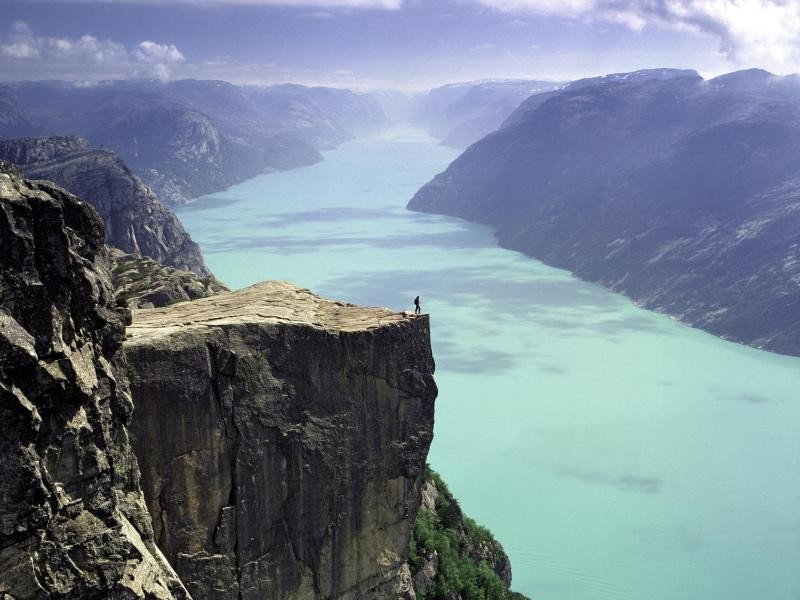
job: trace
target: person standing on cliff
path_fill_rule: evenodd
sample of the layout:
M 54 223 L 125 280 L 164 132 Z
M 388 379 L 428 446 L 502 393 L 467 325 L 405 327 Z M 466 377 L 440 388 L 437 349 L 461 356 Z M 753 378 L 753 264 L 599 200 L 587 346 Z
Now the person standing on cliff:
M 415 314 L 419 314 L 421 312 L 420 303 L 420 298 L 421 297 L 417 296 L 414 300 L 415 310 Z

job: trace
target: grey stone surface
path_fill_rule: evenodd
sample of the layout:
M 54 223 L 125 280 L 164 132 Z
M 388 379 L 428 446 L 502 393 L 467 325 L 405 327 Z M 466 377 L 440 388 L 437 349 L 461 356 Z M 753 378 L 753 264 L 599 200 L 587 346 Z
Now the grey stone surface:
M 188 597 L 184 588 L 154 543 L 151 525 L 139 486 L 139 470 L 125 429 L 133 404 L 110 364 L 124 337 L 122 317 L 112 310 L 109 276 L 102 264 L 104 229 L 98 214 L 87 204 L 51 184 L 26 181 L 13 167 L 0 161 L 0 420 L 3 434 L 0 438 L 0 597 L 20 599 L 76 598 L 167 599 Z
M 413 598 L 407 561 L 412 524 L 420 502 L 420 487 L 433 430 L 435 387 L 427 316 L 417 316 L 329 301 L 287 283 L 267 282 L 252 287 L 162 309 L 136 311 L 123 349 L 136 409 L 132 427 L 157 543 L 196 599 L 263 598 Z

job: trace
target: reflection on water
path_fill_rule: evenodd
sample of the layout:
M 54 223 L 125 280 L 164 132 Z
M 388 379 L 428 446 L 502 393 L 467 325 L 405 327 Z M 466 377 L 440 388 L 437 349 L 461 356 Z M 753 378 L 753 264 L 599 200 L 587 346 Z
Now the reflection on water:
M 411 130 L 398 135 L 354 142 L 328 154 L 324 162 L 304 169 L 260 177 L 181 210 L 180 215 L 218 277 L 237 288 L 264 279 L 287 279 L 329 296 L 363 304 L 411 310 L 413 297 L 421 294 L 423 311 L 430 312 L 439 388 L 435 437 L 430 459 L 450 483 L 466 511 L 495 532 L 513 558 L 514 588 L 540 600 L 798 600 L 800 596 L 800 361 L 731 344 L 635 307 L 623 298 L 497 246 L 490 230 L 454 219 L 411 213 L 402 208 L 415 190 L 456 155 Z

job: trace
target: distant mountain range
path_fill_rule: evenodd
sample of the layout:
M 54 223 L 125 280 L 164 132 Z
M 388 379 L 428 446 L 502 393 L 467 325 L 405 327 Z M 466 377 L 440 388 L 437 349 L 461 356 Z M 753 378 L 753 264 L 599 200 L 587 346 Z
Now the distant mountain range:
M 500 127 L 503 123 L 523 101 L 534 95 L 557 89 L 560 84 L 552 81 L 524 80 L 488 80 L 445 85 L 431 90 L 428 94 L 418 100 L 417 105 L 411 115 L 411 119 L 421 124 L 435 137 L 441 139 L 443 144 L 458 148 L 465 148 Z
M 625 294 L 641 305 L 662 312 L 726 338 L 783 353 L 800 355 L 800 81 L 796 76 L 778 77 L 761 70 L 742 71 L 704 81 L 696 72 L 661 69 L 582 80 L 556 91 L 531 97 L 509 116 L 502 128 L 476 143 L 415 195 L 408 207 L 415 210 L 453 215 L 495 227 L 500 243 Z
M 105 222 L 106 238 L 107 243 L 128 253 L 152 258 L 164 265 L 206 276 L 210 275 L 198 246 L 191 238 L 172 211 L 161 202 L 112 150 L 91 148 L 86 140 L 73 137 L 34 137 L 0 141 L 0 159 L 14 163 L 28 178 L 51 181 L 93 205 Z
M 8 138 L 29 135 L 79 135 L 96 147 L 105 146 L 117 152 L 138 176 L 169 204 L 181 204 L 201 195 L 219 190 L 264 172 L 298 167 L 322 160 L 319 150 L 328 149 L 356 136 L 379 131 L 389 123 L 377 99 L 345 90 L 287 85 L 268 87 L 242 87 L 219 81 L 182 80 L 171 82 L 143 81 L 114 81 L 87 86 L 66 82 L 24 82 L 0 85 L 0 137 Z

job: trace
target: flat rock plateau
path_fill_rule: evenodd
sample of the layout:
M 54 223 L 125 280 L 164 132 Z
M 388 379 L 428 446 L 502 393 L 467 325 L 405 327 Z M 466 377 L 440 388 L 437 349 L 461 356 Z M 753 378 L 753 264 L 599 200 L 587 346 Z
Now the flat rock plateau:
M 248 288 L 159 309 L 135 311 L 123 350 L 136 412 L 131 429 L 142 472 L 142 487 L 152 518 L 156 541 L 194 598 L 414 598 L 407 558 L 412 529 L 420 501 L 426 456 L 432 438 L 435 395 L 428 318 L 327 300 L 285 282 L 265 282 Z

